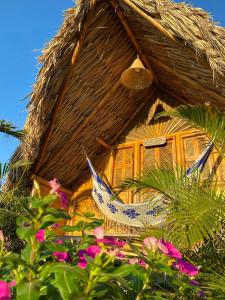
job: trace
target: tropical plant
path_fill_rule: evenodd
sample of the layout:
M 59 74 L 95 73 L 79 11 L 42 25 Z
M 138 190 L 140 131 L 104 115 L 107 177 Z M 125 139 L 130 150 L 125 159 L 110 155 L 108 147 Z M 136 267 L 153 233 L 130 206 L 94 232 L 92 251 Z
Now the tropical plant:
M 192 126 L 198 129 L 204 133 L 211 140 L 218 151 L 224 158 L 225 154 L 225 138 L 224 140 L 225 132 L 225 114 L 223 111 L 219 111 L 216 107 L 209 106 L 191 105 L 181 105 L 172 110 L 168 111 L 164 111 L 158 114 L 157 119 L 163 116 L 172 117 L 176 117 L 183 120 L 187 122 Z
M 5 120 L 0 120 L 0 132 L 4 133 L 11 136 L 18 138 L 22 138 L 24 136 L 25 132 L 23 130 L 19 130 L 11 123 Z
M 142 299 L 198 299 L 204 295 L 197 279 L 199 275 L 198 268 L 183 258 L 181 252 L 170 243 L 151 237 L 145 238 L 143 242 L 138 240 L 129 243 L 115 238 L 105 237 L 101 225 L 102 221 L 94 218 L 93 214 L 84 214 L 79 216 L 84 220 L 78 220 L 74 226 L 61 226 L 61 230 L 82 232 L 82 238 L 61 240 L 53 229 L 59 227 L 62 220 L 69 220 L 70 216 L 62 209 L 53 208 L 52 205 L 58 196 L 65 198 L 56 185 L 51 185 L 52 189 L 50 194 L 42 198 L 38 192 L 38 187 L 36 183 L 37 191 L 37 196 L 27 198 L 29 205 L 27 216 L 20 216 L 17 221 L 17 234 L 27 244 L 20 254 L 15 254 L 4 251 L 4 235 L 0 232 L 1 253 L 0 260 L 0 299 L 33 299 L 61 299 L 65 300 L 74 299 L 125 299 L 137 300 Z M 93 235 L 88 235 L 87 230 Z
M 202 181 L 200 175 L 196 173 L 192 179 L 185 176 L 186 170 L 179 166 L 175 169 L 157 168 L 149 170 L 144 174 L 138 178 L 132 179 L 127 179 L 120 185 L 121 191 L 131 189 L 136 193 L 148 192 L 149 188 L 153 189 L 165 199 L 165 204 L 164 211 L 165 221 L 161 228 L 149 230 L 148 234 L 155 234 L 167 238 L 186 251 L 189 256 L 204 268 L 205 275 L 205 284 L 212 290 L 214 290 L 214 297 L 224 295 L 224 289 L 216 283 L 225 280 L 225 270 L 224 265 L 225 257 L 224 253 L 225 245 L 224 233 L 225 215 L 225 192 L 216 181 L 208 180 Z M 176 117 L 184 120 L 207 135 L 221 155 L 224 157 L 225 135 L 225 114 L 212 107 L 202 106 L 182 105 L 171 111 L 160 113 L 158 117 L 163 116 Z

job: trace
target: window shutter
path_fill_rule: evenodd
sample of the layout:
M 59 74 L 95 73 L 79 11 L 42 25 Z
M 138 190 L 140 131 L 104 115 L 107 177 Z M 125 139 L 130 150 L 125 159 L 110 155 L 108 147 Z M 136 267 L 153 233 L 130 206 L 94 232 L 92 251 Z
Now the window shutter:
M 121 181 L 125 179 L 126 178 L 133 178 L 134 174 L 134 147 L 125 147 L 127 148 L 117 149 L 115 150 L 113 174 L 113 179 L 112 184 L 113 188 L 117 188 Z M 120 194 L 120 197 L 123 201 L 127 203 L 131 203 L 132 201 L 132 196 L 131 192 L 127 191 Z

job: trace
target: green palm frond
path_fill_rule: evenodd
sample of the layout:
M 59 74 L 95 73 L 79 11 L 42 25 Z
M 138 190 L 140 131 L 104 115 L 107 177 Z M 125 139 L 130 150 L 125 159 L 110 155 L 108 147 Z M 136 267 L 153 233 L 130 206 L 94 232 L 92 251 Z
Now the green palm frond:
M 208 291 L 210 291 L 213 296 L 212 300 L 213 299 L 224 299 L 225 291 L 225 272 L 224 270 L 219 273 L 220 272 L 213 272 L 209 274 L 205 274 L 202 279 L 203 284 L 203 288 L 204 288 Z M 221 267 L 223 267 L 222 265 Z
M 225 154 L 225 138 L 224 140 L 225 134 L 225 113 L 214 108 L 205 106 L 191 105 L 181 105 L 170 111 L 161 112 L 163 113 L 158 114 L 157 118 L 163 116 L 176 117 L 181 119 L 187 122 L 192 126 L 198 129 L 204 133 L 212 141 L 219 152 L 224 158 Z
M 1 132 L 14 137 L 19 138 L 19 139 L 23 137 L 25 133 L 23 130 L 18 130 L 12 123 L 8 122 L 5 120 L 0 120 L 0 132 Z
M 186 248 L 190 248 L 206 239 L 213 238 L 221 229 L 225 213 L 224 201 L 225 197 L 225 192 L 217 187 L 216 182 L 213 186 L 205 182 L 204 185 L 200 183 L 200 178 L 193 180 L 185 176 L 185 170 L 179 169 L 175 170 L 165 169 L 154 169 L 149 171 L 138 179 L 127 179 L 120 186 L 121 190 L 131 189 L 135 192 L 146 191 L 149 189 L 153 189 L 165 196 L 167 200 L 165 208 L 167 212 L 166 216 L 167 232 L 169 239 L 181 247 Z

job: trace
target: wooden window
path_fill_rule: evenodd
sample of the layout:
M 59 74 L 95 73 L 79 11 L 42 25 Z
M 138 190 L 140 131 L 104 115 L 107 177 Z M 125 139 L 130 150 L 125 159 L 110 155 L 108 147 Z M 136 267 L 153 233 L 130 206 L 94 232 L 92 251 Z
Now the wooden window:
M 175 138 L 169 138 L 164 146 L 152 147 L 147 148 L 142 145 L 141 146 L 141 171 L 143 171 L 159 166 L 170 166 L 175 164 L 176 160 L 176 151 Z
M 114 162 L 113 171 L 112 184 L 113 188 L 117 188 L 123 179 L 131 177 L 132 179 L 134 175 L 134 147 L 132 146 L 128 147 L 120 148 L 121 149 L 116 149 L 114 153 Z M 127 203 L 128 203 L 132 202 L 132 197 L 131 192 L 124 192 L 120 194 L 120 198 Z
M 126 178 L 131 177 L 131 179 L 135 175 L 140 175 L 146 170 L 157 167 L 170 166 L 174 167 L 178 164 L 180 164 L 187 169 L 192 166 L 196 160 L 206 147 L 209 141 L 204 135 L 191 131 L 189 132 L 180 132 L 166 137 L 167 141 L 165 145 L 153 147 L 144 147 L 142 142 L 136 141 L 132 143 L 119 146 L 114 152 L 113 158 L 112 178 L 111 183 L 114 189 Z M 222 160 L 218 153 L 214 149 L 207 160 L 203 168 L 201 175 L 202 180 L 210 179 L 213 180 L 217 179 L 220 183 L 225 181 L 225 160 Z M 134 198 L 131 192 L 125 192 L 120 195 L 122 200 L 128 203 L 143 202 L 146 196 L 135 195 Z M 148 190 L 145 194 L 152 192 L 152 190 Z

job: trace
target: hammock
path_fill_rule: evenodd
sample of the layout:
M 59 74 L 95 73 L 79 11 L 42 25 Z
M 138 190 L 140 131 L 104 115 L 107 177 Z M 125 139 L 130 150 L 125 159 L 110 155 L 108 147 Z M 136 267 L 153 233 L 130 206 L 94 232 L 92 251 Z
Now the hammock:
M 86 155 L 87 162 L 92 176 L 93 186 L 92 192 L 92 196 L 98 207 L 101 211 L 104 214 L 110 219 L 114 221 L 119 222 L 131 226 L 138 227 L 155 226 L 161 224 L 165 218 L 166 209 L 165 206 L 165 196 L 161 194 L 153 197 L 146 202 L 137 204 L 125 204 L 121 202 L 118 198 L 116 198 L 112 191 L 96 172 L 93 166 Z M 197 172 L 201 172 L 204 165 L 213 147 L 213 143 L 211 141 L 206 148 L 198 158 L 195 162 L 194 165 L 187 170 L 186 175 L 188 178 Z

